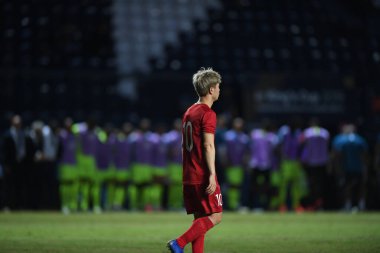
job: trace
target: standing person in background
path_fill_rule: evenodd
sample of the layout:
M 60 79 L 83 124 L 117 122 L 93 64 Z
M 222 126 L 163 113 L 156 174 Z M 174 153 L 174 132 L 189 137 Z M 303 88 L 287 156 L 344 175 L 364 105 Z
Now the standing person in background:
M 114 150 L 116 141 L 116 138 L 113 132 L 113 128 L 109 123 L 102 129 L 97 129 L 97 133 L 98 137 L 96 152 L 95 156 L 96 166 L 96 170 L 93 178 L 93 182 L 91 192 L 92 199 L 94 212 L 98 214 L 102 212 L 103 208 L 110 209 L 113 202 L 114 196 L 114 179 L 115 171 L 113 161 Z M 102 195 L 103 185 L 106 193 L 104 200 Z
M 329 150 L 328 146 L 330 137 L 329 132 L 325 129 L 319 126 L 319 119 L 313 118 L 310 123 L 310 128 L 305 129 L 301 137 L 301 142 L 303 147 L 301 159 L 307 175 L 308 186 L 309 192 L 306 200 L 307 210 L 316 210 L 325 207 L 326 193 L 326 187 L 328 187 L 327 176 L 327 167 L 329 160 Z
M 151 188 L 151 194 L 153 209 L 156 210 L 162 210 L 164 202 L 164 188 L 167 183 L 168 163 L 168 146 L 169 142 L 168 137 L 165 133 L 165 126 L 162 124 L 158 124 L 156 132 L 152 136 L 152 141 L 154 146 L 152 167 L 153 169 L 153 180 Z
M 51 120 L 48 125 L 44 125 L 42 129 L 44 142 L 43 145 L 44 160 L 43 163 L 43 172 L 45 180 L 44 185 L 42 192 L 42 201 L 44 204 L 43 209 L 55 210 L 60 207 L 58 201 L 59 197 L 57 170 L 58 170 L 57 165 L 58 158 L 61 154 L 62 149 L 59 136 L 60 127 L 56 120 Z
M 154 151 L 152 139 L 151 123 L 149 119 L 145 118 L 140 121 L 140 127 L 135 131 L 131 134 L 132 148 L 131 180 L 131 184 L 129 188 L 130 200 L 130 206 L 132 210 L 143 209 L 149 212 L 152 208 L 151 197 L 151 188 L 153 180 L 153 175 L 152 162 L 154 158 Z
M 202 69 L 193 75 L 193 85 L 199 97 L 198 102 L 189 107 L 183 117 L 183 129 L 182 133 L 183 143 L 183 188 L 184 200 L 187 213 L 194 215 L 194 220 L 192 226 L 182 235 L 176 239 L 168 242 L 168 247 L 172 253 L 182 253 L 184 248 L 188 243 L 192 243 L 192 253 L 202 253 L 204 249 L 204 241 L 205 235 L 209 229 L 220 223 L 222 219 L 222 196 L 216 173 L 215 162 L 215 157 L 216 151 L 215 146 L 216 114 L 211 108 L 213 103 L 219 98 L 221 78 L 219 74 L 211 69 Z
M 282 126 L 279 130 L 280 155 L 281 159 L 280 170 L 281 176 L 281 180 L 279 192 L 280 212 L 284 212 L 288 210 L 289 206 L 287 203 L 288 189 L 291 200 L 290 209 L 299 212 L 303 212 L 304 209 L 301 205 L 301 199 L 303 195 L 302 185 L 303 177 L 303 171 L 300 160 L 301 145 L 300 138 L 302 131 L 301 126 L 298 119 L 293 119 L 288 125 Z
M 168 139 L 168 157 L 169 161 L 168 170 L 168 206 L 169 210 L 179 210 L 183 207 L 182 194 L 182 136 L 181 132 L 182 128 L 182 123 L 181 119 L 176 119 L 173 124 L 173 129 L 166 134 Z
M 236 210 L 240 207 L 241 201 L 241 193 L 244 174 L 244 168 L 246 167 L 248 150 L 249 146 L 249 139 L 248 135 L 243 132 L 244 127 L 244 123 L 243 119 L 239 118 L 234 118 L 232 125 L 232 129 L 226 132 L 224 136 L 225 143 L 226 147 L 226 152 L 225 157 L 226 161 L 225 176 L 227 187 L 227 202 L 229 210 Z
M 356 133 L 356 127 L 352 124 L 345 124 L 342 129 L 342 133 L 335 137 L 333 143 L 333 148 L 336 153 L 336 155 L 343 180 L 344 206 L 345 211 L 356 211 L 365 209 L 365 191 L 368 172 L 367 173 L 368 153 L 368 145 L 363 137 Z
M 250 151 L 249 166 L 251 174 L 250 177 L 250 196 L 248 205 L 257 211 L 268 210 L 271 199 L 271 176 L 272 172 L 275 168 L 275 153 L 278 142 L 277 135 L 270 131 L 272 130 L 271 123 L 269 120 L 264 120 L 261 128 L 252 130 L 250 134 Z
M 33 145 L 29 136 L 26 135 L 22 126 L 22 120 L 20 115 L 12 115 L 10 122 L 10 128 L 5 134 L 2 140 L 2 146 L 3 158 L 2 163 L 3 167 L 4 187 L 4 210 L 15 209 L 23 209 L 27 208 L 28 197 L 30 189 L 28 189 L 28 184 L 31 172 L 31 168 L 33 160 Z
M 77 148 L 77 140 L 75 136 L 72 131 L 73 122 L 71 118 L 64 118 L 63 128 L 60 132 L 60 141 L 62 144 L 62 153 L 59 160 L 59 174 L 60 188 L 61 210 L 63 214 L 69 214 L 70 212 L 74 212 L 78 210 L 79 189 L 78 166 L 76 154 Z
M 227 126 L 228 122 L 228 116 L 225 114 L 221 114 L 223 115 L 218 116 L 217 125 L 215 135 L 215 145 L 217 149 L 216 152 L 216 166 L 218 169 L 218 178 L 220 185 L 223 186 L 225 182 L 225 175 L 226 159 L 225 157 L 226 151 L 225 134 L 228 130 Z M 223 191 L 223 187 L 222 186 L 222 191 Z
M 43 132 L 44 122 L 37 120 L 32 123 L 31 130 L 29 133 L 29 135 L 32 141 L 34 150 L 33 162 L 33 166 L 31 167 L 30 182 L 29 181 L 30 188 L 30 192 L 31 198 L 29 198 L 28 204 L 31 208 L 37 210 L 45 207 L 45 202 L 44 204 L 45 199 L 44 198 L 47 181 L 44 169 L 46 160 L 44 150 L 44 140 Z
M 115 180 L 114 199 L 112 205 L 112 210 L 121 210 L 124 206 L 126 198 L 127 189 L 130 178 L 131 147 L 130 139 L 129 138 L 130 134 L 133 130 L 133 124 L 127 122 L 122 125 L 122 130 L 117 133 L 117 138 L 116 138 L 114 154 L 113 153 L 114 160 L 113 162 L 116 170 L 115 175 Z
M 98 137 L 96 131 L 96 126 L 94 120 L 90 119 L 85 123 L 74 124 L 74 133 L 78 133 L 78 149 L 77 156 L 79 169 L 80 187 L 79 186 L 80 194 L 80 203 L 79 207 L 81 211 L 86 211 L 89 209 L 90 199 L 90 189 L 94 182 L 94 178 L 96 173 L 96 165 L 95 156 L 97 152 L 98 142 Z

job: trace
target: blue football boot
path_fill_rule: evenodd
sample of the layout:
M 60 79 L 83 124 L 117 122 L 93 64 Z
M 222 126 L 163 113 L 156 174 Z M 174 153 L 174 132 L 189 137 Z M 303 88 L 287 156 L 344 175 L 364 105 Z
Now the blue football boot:
M 167 246 L 171 253 L 182 253 L 184 252 L 182 248 L 178 245 L 177 240 L 172 240 L 168 242 L 167 245 Z

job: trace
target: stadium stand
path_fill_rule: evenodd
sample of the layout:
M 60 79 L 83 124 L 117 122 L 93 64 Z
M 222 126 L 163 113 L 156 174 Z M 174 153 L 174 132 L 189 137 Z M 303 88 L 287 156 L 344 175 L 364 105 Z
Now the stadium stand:
M 314 0 L 305 2 L 298 0 L 268 2 L 263 0 L 215 1 L 190 1 L 186 0 L 134 1 L 109 0 L 89 1 L 40 1 L 1 1 L 0 6 L 2 14 L 0 46 L 3 52 L 0 61 L 1 82 L 3 89 L 0 102 L 5 111 L 16 111 L 42 117 L 69 114 L 79 118 L 91 112 L 101 118 L 119 121 L 134 113 L 155 117 L 150 106 L 160 102 L 161 97 L 156 95 L 156 89 L 163 93 L 172 94 L 178 83 L 188 82 L 190 73 L 202 66 L 211 66 L 224 73 L 225 108 L 235 108 L 235 114 L 244 114 L 244 103 L 235 103 L 235 99 L 241 97 L 246 84 L 255 86 L 262 75 L 281 75 L 296 76 L 301 75 L 336 76 L 341 79 L 355 80 L 344 85 L 365 90 L 378 89 L 380 82 L 377 76 L 380 60 L 379 8 L 371 1 Z M 162 115 L 155 116 L 173 118 L 182 112 L 182 105 L 192 99 L 187 96 L 191 88 L 187 87 L 176 93 L 175 107 L 164 102 Z M 159 83 L 159 88 L 152 87 L 151 83 Z M 368 107 L 364 106 L 360 111 L 364 114 Z M 306 76 L 304 83 L 308 83 Z

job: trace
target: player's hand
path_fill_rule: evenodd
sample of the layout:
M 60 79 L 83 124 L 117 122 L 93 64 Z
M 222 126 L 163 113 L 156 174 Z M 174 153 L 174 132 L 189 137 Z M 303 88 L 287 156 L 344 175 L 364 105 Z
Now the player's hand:
M 206 193 L 209 195 L 213 194 L 215 192 L 216 188 L 216 179 L 215 175 L 210 175 L 209 180 L 209 184 L 207 188 L 206 189 Z

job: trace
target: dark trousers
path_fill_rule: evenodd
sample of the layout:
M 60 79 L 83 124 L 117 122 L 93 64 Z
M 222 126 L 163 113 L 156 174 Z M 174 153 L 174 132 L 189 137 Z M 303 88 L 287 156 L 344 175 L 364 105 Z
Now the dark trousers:
M 21 163 L 16 166 L 12 168 L 10 173 L 6 179 L 6 199 L 8 204 L 11 209 L 20 210 L 28 209 L 29 205 L 28 206 L 29 200 L 29 186 L 30 176 L 28 168 L 26 163 Z
M 305 166 L 305 171 L 306 171 L 308 187 L 309 193 L 305 199 L 303 200 L 303 204 L 307 207 L 311 209 L 318 209 L 322 208 L 325 204 L 326 198 L 326 190 L 329 184 L 326 170 L 326 166 Z
M 365 183 L 364 179 L 363 174 L 359 172 L 355 173 L 351 172 L 345 172 L 344 175 L 344 187 L 343 185 L 344 199 L 346 201 L 351 201 L 353 207 L 354 206 L 359 206 L 359 203 L 362 198 L 364 198 L 365 194 Z
M 251 169 L 250 184 L 250 190 L 249 207 L 252 208 L 261 208 L 265 210 L 267 210 L 270 202 L 270 191 L 271 193 L 270 177 L 271 173 L 269 169 L 265 170 L 253 169 L 252 171 Z
M 29 203 L 29 208 L 36 210 L 51 210 L 59 208 L 59 193 L 57 175 L 57 165 L 53 162 L 47 161 L 35 162 L 32 170 L 30 186 L 30 193 L 31 197 Z

